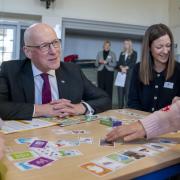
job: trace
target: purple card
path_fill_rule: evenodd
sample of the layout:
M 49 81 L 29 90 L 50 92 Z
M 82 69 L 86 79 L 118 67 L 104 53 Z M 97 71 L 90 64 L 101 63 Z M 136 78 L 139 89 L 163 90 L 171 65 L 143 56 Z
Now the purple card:
M 33 142 L 30 146 L 30 147 L 35 148 L 44 148 L 48 142 L 46 141 L 40 140 L 37 140 L 33 141 Z
M 42 157 L 40 157 L 38 158 L 28 162 L 30 164 L 34 166 L 41 167 L 42 167 L 54 161 L 54 160 L 48 158 Z

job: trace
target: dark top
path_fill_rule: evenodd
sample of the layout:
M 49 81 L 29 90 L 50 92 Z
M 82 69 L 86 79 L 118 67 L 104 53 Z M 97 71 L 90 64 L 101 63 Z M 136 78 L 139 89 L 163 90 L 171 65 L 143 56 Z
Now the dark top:
M 117 68 L 119 71 L 119 67 L 120 65 L 123 66 L 128 66 L 129 68 L 129 70 L 133 68 L 136 63 L 137 59 L 137 52 L 135 51 L 133 51 L 131 55 L 128 56 L 126 60 L 125 61 L 125 56 L 124 52 L 121 52 L 120 57 L 119 55 L 119 60 L 117 64 Z
M 33 114 L 34 106 L 34 81 L 31 63 L 29 59 L 24 60 L 16 60 L 4 62 L 2 64 L 0 74 L 0 117 L 3 119 L 31 119 Z M 107 94 L 102 90 L 93 85 L 85 76 L 76 64 L 72 63 L 65 63 L 61 62 L 61 66 L 55 71 L 57 80 L 57 84 L 60 98 L 70 99 L 73 103 L 79 103 L 83 100 L 89 104 L 95 111 L 97 113 L 107 110 L 111 108 L 111 102 Z
M 128 101 L 128 107 L 131 108 L 149 112 L 153 112 L 162 108 L 172 103 L 172 99 L 176 96 L 180 96 L 180 67 L 179 63 L 176 63 L 175 70 L 173 76 L 167 80 L 165 80 L 165 75 L 164 71 L 160 73 L 153 71 L 153 81 L 151 81 L 149 85 L 145 85 L 140 81 L 139 74 L 139 70 L 140 64 L 138 63 L 134 68 L 132 76 L 130 89 Z
M 104 60 L 106 60 L 108 55 L 109 55 L 109 51 L 107 51 L 103 50 L 103 56 Z

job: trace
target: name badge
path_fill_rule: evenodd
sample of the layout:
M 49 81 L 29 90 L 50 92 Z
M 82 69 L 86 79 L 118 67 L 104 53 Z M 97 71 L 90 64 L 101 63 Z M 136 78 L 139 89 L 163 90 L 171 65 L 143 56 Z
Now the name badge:
M 106 57 L 109 59 L 111 59 L 111 56 L 109 55 Z
M 174 85 L 174 83 L 170 82 L 165 82 L 164 84 L 164 88 L 173 89 Z

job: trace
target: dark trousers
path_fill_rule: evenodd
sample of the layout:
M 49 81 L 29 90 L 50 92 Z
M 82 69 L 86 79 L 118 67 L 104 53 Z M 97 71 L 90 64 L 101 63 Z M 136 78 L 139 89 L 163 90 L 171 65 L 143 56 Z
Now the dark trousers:
M 117 94 L 118 92 L 118 107 L 121 108 L 126 108 L 127 106 L 129 93 L 130 85 L 131 81 L 132 71 L 129 71 L 126 78 L 125 87 L 118 87 Z
M 114 78 L 114 71 L 108 71 L 105 67 L 102 71 L 98 71 L 97 75 L 98 87 L 102 89 L 108 94 L 112 101 L 113 84 Z

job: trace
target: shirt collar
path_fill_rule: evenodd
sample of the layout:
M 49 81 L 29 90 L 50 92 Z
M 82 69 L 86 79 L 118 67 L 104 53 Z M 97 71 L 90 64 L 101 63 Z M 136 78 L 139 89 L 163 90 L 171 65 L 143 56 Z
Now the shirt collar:
M 41 71 L 31 62 L 33 74 L 34 77 L 38 76 L 44 72 Z M 55 76 L 55 70 L 51 70 L 46 73 L 51 76 Z

